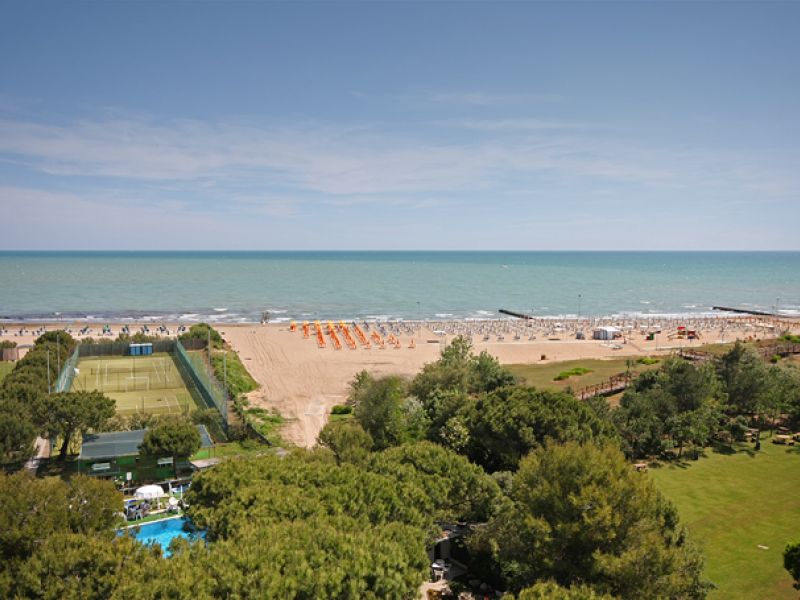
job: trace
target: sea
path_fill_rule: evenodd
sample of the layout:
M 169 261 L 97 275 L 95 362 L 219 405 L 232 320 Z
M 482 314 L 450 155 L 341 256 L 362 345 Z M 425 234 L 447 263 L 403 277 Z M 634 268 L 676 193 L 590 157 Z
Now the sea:
M 389 320 L 491 319 L 503 317 L 498 309 L 554 318 L 623 316 L 699 315 L 716 314 L 711 307 L 723 306 L 800 316 L 800 252 L 686 252 L 324 251 L 203 251 L 103 252 L 0 251 L 0 319 L 4 321 L 55 321 L 59 320 L 161 322 L 258 322 L 267 310 L 271 321 L 328 319 Z

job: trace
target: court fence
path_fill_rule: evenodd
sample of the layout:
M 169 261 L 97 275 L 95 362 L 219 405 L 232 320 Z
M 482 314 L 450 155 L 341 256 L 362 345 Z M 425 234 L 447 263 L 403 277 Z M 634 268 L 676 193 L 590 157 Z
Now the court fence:
M 106 343 L 78 344 L 78 349 L 81 357 L 124 356 L 130 354 L 130 344 L 135 342 L 108 342 Z M 174 354 L 176 341 L 171 339 L 165 340 L 157 340 L 152 342 L 153 352 Z
M 177 340 L 175 344 L 176 350 L 175 354 L 179 362 L 186 370 L 189 376 L 195 384 L 199 392 L 210 408 L 216 408 L 222 417 L 223 427 L 226 433 L 228 432 L 228 391 L 217 379 L 211 367 L 206 361 L 202 353 L 191 353 L 187 351 L 181 341 Z
M 228 433 L 228 392 L 215 376 L 211 367 L 205 359 L 203 353 L 189 351 L 206 349 L 206 340 L 188 340 L 186 344 L 178 340 L 170 339 L 152 341 L 154 353 L 167 353 L 175 356 L 183 376 L 193 382 L 207 407 L 216 409 L 222 418 L 224 432 Z M 69 390 L 73 380 L 78 359 L 86 357 L 125 356 L 129 354 L 130 342 L 108 342 L 105 343 L 79 344 L 61 371 L 57 384 L 57 391 L 65 391 Z
M 71 355 L 65 362 L 62 368 L 56 383 L 56 392 L 64 392 L 70 390 L 75 373 L 75 368 L 77 365 L 80 354 L 80 346 L 77 346 Z

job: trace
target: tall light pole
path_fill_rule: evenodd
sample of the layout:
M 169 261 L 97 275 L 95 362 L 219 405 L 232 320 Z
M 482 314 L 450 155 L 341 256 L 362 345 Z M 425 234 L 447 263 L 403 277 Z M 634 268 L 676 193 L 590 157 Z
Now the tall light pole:
M 418 318 L 419 322 L 418 337 L 421 341 L 422 318 L 421 317 L 421 303 L 420 301 L 416 301 L 416 302 L 418 309 Z
M 60 360 L 60 338 L 58 332 L 57 334 L 57 366 L 58 376 L 59 378 L 61 373 Z M 58 389 L 59 385 L 57 382 L 57 390 L 55 391 L 63 391 Z
M 579 293 L 578 296 L 578 311 L 577 315 L 578 321 L 580 321 L 581 313 L 581 308 L 582 294 Z

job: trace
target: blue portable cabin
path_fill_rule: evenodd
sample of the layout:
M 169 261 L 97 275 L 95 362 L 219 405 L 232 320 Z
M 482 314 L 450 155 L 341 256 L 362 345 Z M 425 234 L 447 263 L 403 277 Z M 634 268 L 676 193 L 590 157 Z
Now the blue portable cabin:
M 153 344 L 151 343 L 143 343 L 145 344 L 141 344 L 141 354 L 146 355 L 152 355 L 153 353 Z
M 130 355 L 137 356 L 141 354 L 142 346 L 142 344 L 131 343 L 129 347 L 130 349 Z

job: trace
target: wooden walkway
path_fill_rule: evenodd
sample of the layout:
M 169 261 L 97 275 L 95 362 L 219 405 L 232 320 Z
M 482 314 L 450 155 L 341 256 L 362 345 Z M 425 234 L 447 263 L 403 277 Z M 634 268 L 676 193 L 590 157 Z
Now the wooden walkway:
M 630 373 L 620 373 L 603 382 L 577 390 L 574 395 L 582 401 L 597 396 L 609 396 L 624 391 L 634 379 L 634 375 Z M 776 343 L 755 347 L 761 358 L 768 359 L 776 355 L 784 357 L 800 353 L 800 345 L 789 342 L 776 342 Z M 695 362 L 706 362 L 716 357 L 712 354 L 691 349 L 681 349 L 675 354 L 683 359 Z
M 611 376 L 607 381 L 580 389 L 575 392 L 576 397 L 580 400 L 586 400 L 598 396 L 607 396 L 615 394 L 625 390 L 634 379 L 634 375 L 626 372 Z

